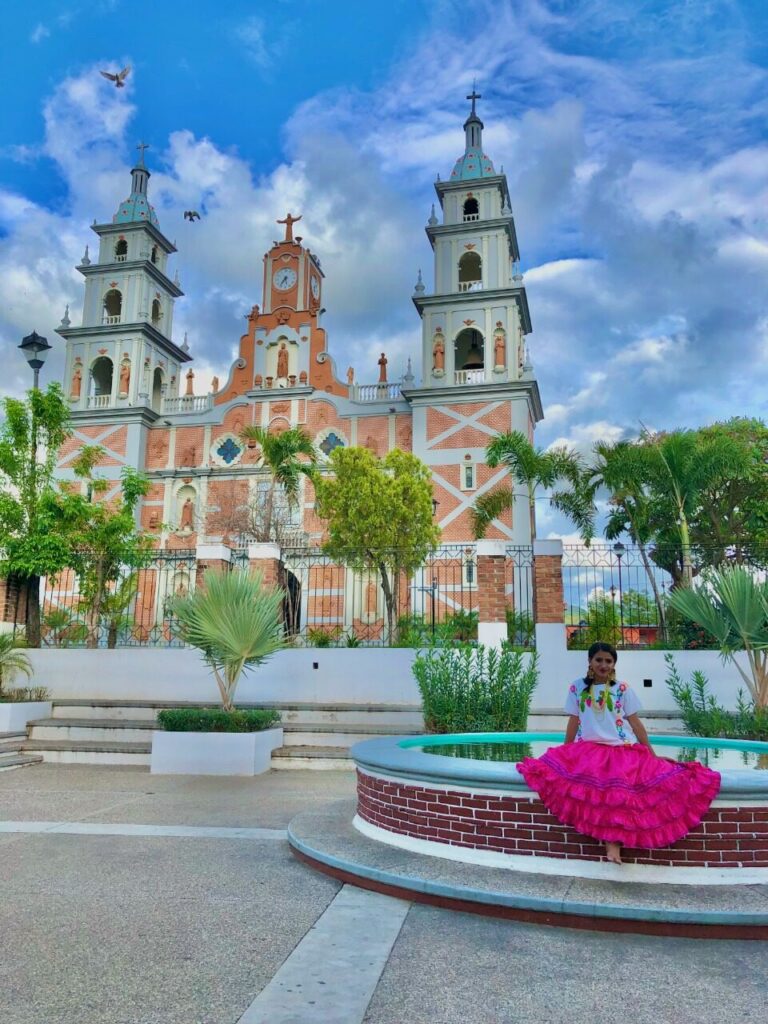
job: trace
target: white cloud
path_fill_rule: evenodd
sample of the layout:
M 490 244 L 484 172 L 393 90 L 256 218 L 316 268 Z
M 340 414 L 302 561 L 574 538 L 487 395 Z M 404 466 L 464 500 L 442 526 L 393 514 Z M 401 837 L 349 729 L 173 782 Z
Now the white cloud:
M 268 35 L 264 21 L 257 16 L 250 16 L 243 22 L 235 27 L 234 32 L 236 39 L 244 45 L 247 57 L 262 70 L 267 68 L 272 64 L 273 56 L 266 42 Z
M 38 23 L 30 35 L 30 41 L 35 44 L 50 36 L 51 32 L 49 28 L 42 23 Z

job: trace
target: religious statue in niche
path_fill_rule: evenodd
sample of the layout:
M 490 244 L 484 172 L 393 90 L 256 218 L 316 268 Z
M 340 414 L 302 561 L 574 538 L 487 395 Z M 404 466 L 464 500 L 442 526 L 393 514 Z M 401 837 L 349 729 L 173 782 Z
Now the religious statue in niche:
M 277 356 L 277 378 L 288 378 L 289 362 L 289 356 L 286 344 L 284 341 L 280 343 Z
M 327 425 L 328 421 L 328 414 L 326 409 L 324 406 L 320 406 L 317 410 L 316 415 L 316 421 L 317 425 L 321 427 Z
M 129 392 L 130 382 L 130 362 L 128 359 L 124 359 L 121 365 L 119 380 L 119 396 L 122 398 L 127 396 Z
M 149 517 L 149 521 L 148 525 L 150 530 L 156 530 L 160 523 L 160 519 L 159 515 L 157 511 L 152 511 Z
M 81 395 L 82 377 L 82 370 L 80 364 L 76 362 L 71 383 L 70 396 L 70 400 L 75 401 L 79 400 Z
M 387 383 L 387 367 L 388 361 L 384 352 L 382 352 L 378 361 L 379 371 L 379 383 Z
M 194 528 L 194 519 L 195 505 L 191 498 L 187 497 L 182 506 L 181 512 L 179 532 L 192 532 Z
M 433 376 L 440 377 L 444 375 L 445 369 L 445 348 L 444 337 L 441 330 L 435 330 L 433 342 Z
M 504 329 L 498 327 L 494 333 L 494 370 L 499 371 L 504 370 L 506 366 L 506 335 Z

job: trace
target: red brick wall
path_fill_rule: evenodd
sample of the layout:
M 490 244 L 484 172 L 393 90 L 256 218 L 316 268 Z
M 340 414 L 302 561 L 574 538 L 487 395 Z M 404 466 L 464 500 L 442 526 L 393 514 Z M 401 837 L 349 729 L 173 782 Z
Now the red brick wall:
M 502 556 L 492 556 L 480 555 L 477 559 L 478 622 L 505 622 L 507 605 L 506 592 L 506 558 Z
M 442 791 L 402 780 L 376 778 L 358 770 L 358 814 L 371 824 L 401 835 L 475 849 L 518 855 L 535 855 L 566 859 L 604 860 L 604 848 L 602 844 L 561 824 L 538 799 L 503 794 L 481 795 L 468 790 Z M 699 826 L 684 839 L 667 848 L 655 850 L 622 850 L 624 862 L 681 867 L 768 867 L 768 806 L 750 807 L 712 807 Z
M 549 555 L 545 556 L 537 555 L 534 560 L 534 587 L 536 619 L 536 623 L 561 623 L 565 622 L 561 557 Z

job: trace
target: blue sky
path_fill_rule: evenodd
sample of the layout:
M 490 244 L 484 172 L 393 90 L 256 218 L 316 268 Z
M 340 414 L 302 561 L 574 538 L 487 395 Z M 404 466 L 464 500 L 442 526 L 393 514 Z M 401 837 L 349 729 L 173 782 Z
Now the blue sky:
M 395 375 L 419 345 L 419 322 L 409 299 L 419 266 L 431 284 L 431 253 L 424 234 L 436 174 L 447 175 L 463 147 L 464 97 L 477 76 L 487 152 L 508 174 L 534 328 L 530 349 L 546 409 L 538 443 L 569 442 L 585 449 L 599 437 L 615 438 L 636 432 L 641 421 L 654 428 L 693 425 L 736 414 L 767 415 L 768 366 L 768 8 L 756 0 L 572 0 L 388 0 L 387 4 L 274 0 L 271 4 L 117 0 L 32 2 L 5 10 L 1 94 L 14 99 L 0 110 L 0 349 L 9 368 L 5 387 L 17 393 L 27 385 L 28 370 L 14 347 L 33 327 L 60 345 L 54 331 L 67 301 L 76 324 L 83 291 L 74 267 L 90 238 L 89 223 L 109 219 L 126 192 L 137 140 L 149 141 L 150 191 L 164 232 L 179 245 L 176 260 L 186 295 L 177 305 L 174 334 L 188 331 L 200 382 L 226 375 L 248 308 L 260 298 L 262 256 L 280 230 L 273 223 L 289 209 L 303 214 L 302 236 L 324 262 L 329 343 L 341 372 L 352 363 L 360 380 L 375 379 L 377 353 L 386 349 Z M 126 90 L 114 90 L 97 72 L 132 65 Z M 190 227 L 181 216 L 191 206 L 204 209 L 204 220 Z M 61 372 L 58 349 L 44 374 Z

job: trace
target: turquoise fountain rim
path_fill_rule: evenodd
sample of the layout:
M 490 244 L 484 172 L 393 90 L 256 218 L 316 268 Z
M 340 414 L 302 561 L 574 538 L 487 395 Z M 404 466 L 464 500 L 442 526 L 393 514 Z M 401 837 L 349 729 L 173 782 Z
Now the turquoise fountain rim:
M 351 747 L 350 755 L 361 770 L 409 781 L 429 783 L 447 787 L 456 786 L 508 791 L 530 796 L 531 792 L 513 762 L 497 762 L 474 760 L 424 752 L 423 747 L 462 743 L 514 742 L 563 742 L 563 732 L 533 732 L 529 733 L 465 733 L 403 737 L 380 737 L 359 742 Z M 768 769 L 722 769 L 719 798 L 738 803 L 743 801 L 768 805 Z M 654 736 L 650 737 L 652 743 L 660 747 L 727 747 L 745 751 L 768 754 L 768 743 L 681 736 Z
M 564 739 L 564 732 L 554 732 L 465 733 L 445 734 L 432 734 L 416 737 L 409 737 L 399 740 L 399 747 L 408 748 L 456 744 L 543 742 L 562 743 Z M 764 754 L 768 755 L 768 742 L 692 736 L 665 735 L 649 735 L 650 742 L 656 746 L 697 748 L 698 749 L 727 749 Z

